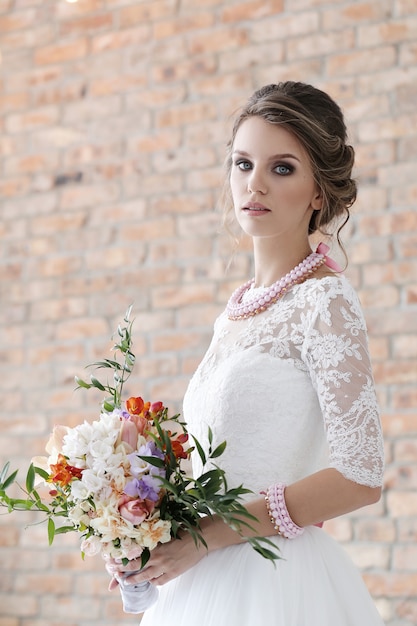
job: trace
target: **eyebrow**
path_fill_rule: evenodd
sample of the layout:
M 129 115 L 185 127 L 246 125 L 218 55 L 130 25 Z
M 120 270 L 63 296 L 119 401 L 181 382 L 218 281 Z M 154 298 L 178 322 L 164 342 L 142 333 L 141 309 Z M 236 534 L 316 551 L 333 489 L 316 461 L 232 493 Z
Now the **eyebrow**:
M 284 153 L 280 154 L 273 155 L 267 160 L 272 161 L 283 159 L 286 158 L 291 158 L 296 160 L 300 162 L 300 160 L 298 157 L 291 153 Z M 243 156 L 245 156 L 251 158 L 250 154 L 244 151 L 240 150 L 235 150 L 232 154 L 237 154 Z

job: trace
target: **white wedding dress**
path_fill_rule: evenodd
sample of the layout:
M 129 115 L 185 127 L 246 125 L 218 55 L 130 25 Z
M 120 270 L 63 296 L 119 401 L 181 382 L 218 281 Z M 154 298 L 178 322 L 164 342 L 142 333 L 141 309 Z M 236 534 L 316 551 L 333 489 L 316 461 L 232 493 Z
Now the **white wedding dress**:
M 216 443 L 227 441 L 226 452 L 216 461 L 226 470 L 229 486 L 244 485 L 258 497 L 260 491 L 279 480 L 288 484 L 326 467 L 335 468 L 349 479 L 373 487 L 381 486 L 383 467 L 382 439 L 368 353 L 365 323 L 356 294 L 344 277 L 332 276 L 319 279 L 312 278 L 295 287 L 266 311 L 246 320 L 230 321 L 224 312 L 216 322 L 214 336 L 207 353 L 191 381 L 184 402 L 184 415 L 190 431 L 202 443 L 207 442 L 207 426 L 212 428 Z M 264 626 L 382 626 L 382 621 L 358 572 L 343 550 L 322 528 L 310 527 L 299 538 L 289 540 L 274 536 L 283 558 L 273 565 L 245 543 L 212 552 L 189 571 L 160 588 L 159 601 L 145 613 L 140 626 Z M 193 461 L 196 476 L 202 471 L 197 457 Z

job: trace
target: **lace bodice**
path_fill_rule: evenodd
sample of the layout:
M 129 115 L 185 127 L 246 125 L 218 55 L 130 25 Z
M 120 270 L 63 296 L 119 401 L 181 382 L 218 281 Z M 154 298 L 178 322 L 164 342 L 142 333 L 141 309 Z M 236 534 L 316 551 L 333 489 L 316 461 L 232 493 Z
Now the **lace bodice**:
M 278 480 L 289 483 L 326 467 L 333 467 L 349 479 L 372 487 L 381 486 L 383 467 L 383 445 L 378 412 L 367 345 L 367 337 L 364 319 L 356 294 L 345 277 L 331 276 L 319 279 L 310 279 L 294 287 L 280 300 L 264 312 L 244 320 L 230 321 L 224 312 L 217 320 L 211 345 L 191 381 L 184 400 L 184 415 L 190 431 L 203 445 L 207 444 L 208 425 L 213 430 L 215 443 L 227 440 L 226 452 L 216 461 L 227 473 L 229 485 L 243 484 L 256 493 Z M 194 470 L 197 474 L 202 470 L 199 458 L 195 455 L 193 459 Z

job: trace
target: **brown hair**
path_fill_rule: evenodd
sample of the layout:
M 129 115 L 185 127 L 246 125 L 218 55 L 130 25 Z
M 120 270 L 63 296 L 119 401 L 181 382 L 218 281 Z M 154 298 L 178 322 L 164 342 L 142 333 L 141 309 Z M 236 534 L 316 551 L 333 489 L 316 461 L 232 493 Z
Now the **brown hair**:
M 326 227 L 336 220 L 342 222 L 337 231 L 338 244 L 343 248 L 339 235 L 341 230 L 346 224 L 350 216 L 349 208 L 356 200 L 357 186 L 351 176 L 354 162 L 354 148 L 347 144 L 347 132 L 342 111 L 333 99 L 326 93 L 310 85 L 300 82 L 287 81 L 276 84 L 269 84 L 254 92 L 236 118 L 229 143 L 226 164 L 227 179 L 223 196 L 225 212 L 225 221 L 232 205 L 229 183 L 232 162 L 231 153 L 236 134 L 243 121 L 252 116 L 261 117 L 269 123 L 282 125 L 298 139 L 309 156 L 315 180 L 321 190 L 323 198 L 323 207 L 313 213 L 309 226 L 309 234 L 319 231 L 327 235 Z

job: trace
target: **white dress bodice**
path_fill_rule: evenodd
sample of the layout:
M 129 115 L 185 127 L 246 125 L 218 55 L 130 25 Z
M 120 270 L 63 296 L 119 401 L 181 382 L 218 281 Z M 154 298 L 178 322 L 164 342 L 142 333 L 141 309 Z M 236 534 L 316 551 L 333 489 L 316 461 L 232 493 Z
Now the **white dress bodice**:
M 261 314 L 242 320 L 230 321 L 225 312 L 216 320 L 213 339 L 205 356 L 191 381 L 184 400 L 184 416 L 190 432 L 208 449 L 208 427 L 213 431 L 213 447 L 226 439 L 227 445 L 224 454 L 215 461 L 226 473 L 229 486 L 243 485 L 256 494 L 278 480 L 288 484 L 323 468 L 333 467 L 349 479 L 368 486 L 381 486 L 383 463 L 382 437 L 369 357 L 365 322 L 357 296 L 345 277 L 335 276 L 310 279 L 294 287 L 281 299 Z M 193 468 L 196 476 L 203 470 L 198 453 L 193 454 Z

